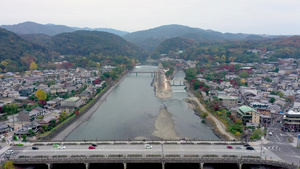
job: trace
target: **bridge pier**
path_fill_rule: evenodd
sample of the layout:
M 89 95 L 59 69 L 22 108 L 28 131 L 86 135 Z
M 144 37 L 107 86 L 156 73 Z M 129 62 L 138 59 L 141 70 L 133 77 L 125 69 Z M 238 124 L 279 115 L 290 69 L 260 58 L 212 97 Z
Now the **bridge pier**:
M 124 169 L 127 169 L 127 163 L 124 162 L 123 165 L 124 165 Z
M 46 164 L 48 168 L 48 169 L 52 169 L 53 164 L 51 163 L 46 163 Z
M 90 163 L 85 163 L 84 162 L 86 169 L 89 169 Z
M 200 163 L 200 169 L 203 169 L 204 163 Z
M 242 169 L 242 163 L 238 163 L 239 167 L 239 169 Z
M 166 163 L 162 162 L 162 169 L 165 169 L 165 164 Z

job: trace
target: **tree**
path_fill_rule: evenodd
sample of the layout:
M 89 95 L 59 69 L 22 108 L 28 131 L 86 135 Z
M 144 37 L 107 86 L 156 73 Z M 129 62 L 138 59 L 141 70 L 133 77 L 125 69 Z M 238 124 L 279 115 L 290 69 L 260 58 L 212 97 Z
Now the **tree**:
M 245 79 L 241 79 L 241 83 L 244 84 L 245 84 L 246 80 L 245 82 Z
M 12 161 L 6 161 L 4 165 L 4 169 L 15 169 L 14 164 L 14 162 Z
M 201 115 L 202 119 L 205 119 L 208 115 L 208 113 L 206 112 L 202 112 Z
M 273 97 L 270 98 L 270 103 L 273 103 L 277 100 Z
M 18 111 L 18 105 L 14 104 L 15 103 L 9 103 L 11 104 L 7 104 L 2 107 L 2 110 L 3 112 L 9 114 L 7 115 L 16 114 Z
M 236 119 L 235 123 L 236 122 L 238 124 L 242 124 L 242 120 L 240 119 Z
M 38 66 L 37 65 L 34 61 L 32 63 L 31 61 L 30 68 L 31 72 L 32 71 L 37 69 Z
M 260 139 L 263 135 L 263 131 L 262 133 L 261 129 L 255 129 L 251 137 L 249 138 L 252 139 Z
M 36 93 L 36 97 L 40 100 L 46 100 L 47 96 L 47 95 L 42 89 L 38 89 Z
M 245 71 L 241 71 L 239 75 L 241 78 L 248 78 L 249 76 L 248 72 L 244 70 Z
M 59 121 L 60 123 L 64 121 L 66 119 L 67 119 L 68 116 L 66 112 L 62 112 L 59 117 Z
M 80 114 L 78 110 L 76 110 L 75 113 L 77 115 L 79 115 Z
M 25 134 L 20 137 L 24 140 L 21 141 L 26 142 L 27 142 L 27 135 Z
M 282 98 L 284 97 L 284 93 L 280 91 L 281 92 L 278 92 L 279 97 Z
M 293 96 L 288 96 L 286 99 L 287 102 L 294 102 L 295 101 L 295 97 Z
M 36 135 L 36 133 L 31 129 L 29 129 L 28 132 L 31 137 Z

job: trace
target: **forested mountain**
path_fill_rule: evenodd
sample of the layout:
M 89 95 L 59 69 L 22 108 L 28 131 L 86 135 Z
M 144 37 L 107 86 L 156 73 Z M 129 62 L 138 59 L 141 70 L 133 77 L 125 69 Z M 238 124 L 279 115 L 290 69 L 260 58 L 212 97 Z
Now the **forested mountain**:
M 198 41 L 210 41 L 231 40 L 235 39 L 242 40 L 240 39 L 245 39 L 250 35 L 244 34 L 235 34 L 227 33 L 225 34 L 218 32 L 210 30 L 205 30 L 197 28 L 192 28 L 187 26 L 177 25 L 167 25 L 163 26 L 147 30 L 130 33 L 123 36 L 125 39 L 146 49 L 149 51 L 154 51 L 158 45 L 168 38 L 181 37 L 182 37 Z
M 23 71 L 28 70 L 30 64 L 33 60 L 40 65 L 49 65 L 57 58 L 59 62 L 59 55 L 66 55 L 68 60 L 76 66 L 95 66 L 96 63 L 104 60 L 106 61 L 118 63 L 130 62 L 131 58 L 137 59 L 140 61 L 145 60 L 147 56 L 142 48 L 128 42 L 119 36 L 107 32 L 91 31 L 77 31 L 70 33 L 64 33 L 53 36 L 49 36 L 42 34 L 21 35 L 22 37 L 14 33 L 1 28 L 0 29 L 0 67 L 2 72 L 13 71 Z M 84 64 L 80 62 L 84 60 Z
M 117 29 L 105 28 L 94 28 L 96 29 L 86 28 L 70 27 L 62 25 L 46 24 L 45 25 L 33 22 L 23 22 L 25 23 L 21 23 L 14 25 L 4 25 L 0 26 L 1 27 L 17 34 L 43 34 L 51 36 L 53 36 L 61 33 L 72 32 L 79 30 L 89 30 L 94 31 L 92 30 L 98 31 L 102 31 L 112 33 L 117 35 L 122 36 L 128 33 L 128 32 L 116 30 Z
M 96 29 L 88 28 L 84 28 L 72 27 L 73 29 L 78 30 L 84 30 L 95 31 L 99 31 L 112 33 L 119 36 L 123 36 L 127 34 L 129 33 L 125 31 L 122 31 L 110 28 L 94 28 Z
M 227 63 L 235 61 L 238 62 L 246 63 L 266 61 L 275 61 L 279 58 L 300 58 L 300 36 L 294 36 L 290 37 L 279 37 L 271 39 L 262 39 L 240 40 L 236 40 L 216 42 L 209 43 L 207 42 L 200 42 L 186 43 L 190 41 L 184 41 L 180 38 L 175 38 L 166 40 L 158 46 L 156 50 L 150 57 L 156 59 L 162 57 L 161 54 L 168 54 L 168 57 L 175 58 L 179 58 L 187 60 L 195 60 L 199 61 L 203 63 L 213 64 L 217 62 L 222 63 Z M 273 51 L 264 56 L 262 55 L 268 51 Z M 261 51 L 259 52 L 252 52 L 252 50 Z M 176 53 L 180 50 L 185 50 L 178 53 Z
M 43 34 L 51 36 L 61 33 L 66 32 L 71 32 L 75 31 L 75 30 L 66 26 L 60 25 L 51 25 L 53 24 L 44 25 L 32 22 L 25 22 L 23 23 L 22 23 L 14 25 L 2 25 L 1 27 L 17 34 Z
M 25 69 L 27 65 L 27 61 L 32 60 L 37 60 L 41 61 L 45 59 L 44 57 L 47 52 L 46 48 L 44 48 L 38 45 L 29 42 L 23 39 L 17 35 L 11 32 L 4 29 L 0 28 L 0 60 L 1 64 L 0 65 L 1 69 L 3 69 L 7 68 L 8 71 L 19 71 Z M 23 58 L 28 58 L 26 59 L 21 59 Z
M 117 55 L 126 56 L 135 56 L 140 58 L 144 57 L 145 58 L 143 49 L 139 47 L 128 42 L 122 38 L 116 35 L 109 33 L 105 32 L 93 31 L 77 31 L 72 33 L 63 33 L 52 37 L 50 43 L 48 44 L 50 49 L 65 55 L 76 55 L 87 56 L 91 54 L 98 54 L 112 56 L 119 56 Z
M 170 38 L 164 41 L 157 47 L 156 51 L 161 54 L 168 54 L 170 50 L 171 51 L 176 51 L 185 50 L 189 48 L 195 44 L 195 41 L 193 40 L 181 37 L 178 37 L 174 38 Z
M 39 45 L 46 46 L 47 46 L 47 45 L 51 40 L 51 36 L 43 34 L 20 34 L 19 36 L 26 40 Z

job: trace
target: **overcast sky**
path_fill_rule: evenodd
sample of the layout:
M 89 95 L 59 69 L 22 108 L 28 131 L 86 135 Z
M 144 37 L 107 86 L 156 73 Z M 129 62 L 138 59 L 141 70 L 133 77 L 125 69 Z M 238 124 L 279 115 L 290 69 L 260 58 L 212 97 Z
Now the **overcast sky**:
M 112 28 L 124 31 L 132 32 L 140 30 L 145 30 L 163 25 L 174 24 L 178 24 L 205 29 L 209 29 L 222 32 L 264 34 L 271 34 L 300 35 L 300 0 L 0 0 L 0 25 L 10 25 L 30 21 L 45 24 L 50 23 L 78 27 L 103 28 Z

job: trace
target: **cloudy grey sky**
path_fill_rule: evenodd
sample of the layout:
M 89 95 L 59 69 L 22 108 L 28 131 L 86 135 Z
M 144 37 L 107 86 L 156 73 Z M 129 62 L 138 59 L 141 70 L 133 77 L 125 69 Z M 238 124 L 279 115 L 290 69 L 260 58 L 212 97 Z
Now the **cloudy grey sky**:
M 51 23 L 77 27 L 104 28 L 112 28 L 130 32 L 147 29 L 169 24 L 177 24 L 206 29 L 210 29 L 221 32 L 242 33 L 267 34 L 286 34 L 300 35 L 300 0 L 0 0 L 0 25 L 8 25 L 31 21 L 43 24 Z

